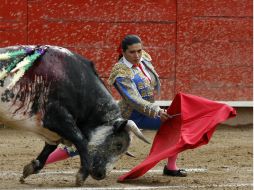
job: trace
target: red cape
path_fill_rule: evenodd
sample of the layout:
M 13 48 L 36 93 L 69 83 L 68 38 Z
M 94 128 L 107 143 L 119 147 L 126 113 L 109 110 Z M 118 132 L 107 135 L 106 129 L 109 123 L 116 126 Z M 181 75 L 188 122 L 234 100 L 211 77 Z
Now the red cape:
M 152 168 L 160 161 L 174 155 L 187 149 L 192 149 L 208 143 L 218 124 L 228 119 L 228 118 L 236 116 L 236 112 L 235 109 L 225 104 L 220 103 L 216 102 L 200 97 L 192 95 L 180 93 L 176 95 L 176 96 L 167 111 L 169 115 L 181 113 L 181 115 L 176 116 L 163 123 L 159 129 L 154 139 L 152 147 L 149 154 L 145 160 L 135 167 L 129 172 L 119 177 L 118 181 L 123 181 L 127 179 L 134 179 L 139 177 L 143 175 Z

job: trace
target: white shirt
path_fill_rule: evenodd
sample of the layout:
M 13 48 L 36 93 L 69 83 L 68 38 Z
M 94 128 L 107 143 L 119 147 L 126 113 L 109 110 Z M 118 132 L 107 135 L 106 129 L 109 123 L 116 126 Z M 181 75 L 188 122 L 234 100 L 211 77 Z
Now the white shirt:
M 139 63 L 141 66 L 146 75 L 149 79 L 150 81 L 151 79 L 151 77 L 147 69 L 143 64 L 142 62 L 143 58 L 142 57 Z M 130 68 L 132 68 L 133 64 L 131 63 L 123 56 L 123 63 Z M 137 69 L 141 72 L 142 72 L 140 68 L 138 66 Z

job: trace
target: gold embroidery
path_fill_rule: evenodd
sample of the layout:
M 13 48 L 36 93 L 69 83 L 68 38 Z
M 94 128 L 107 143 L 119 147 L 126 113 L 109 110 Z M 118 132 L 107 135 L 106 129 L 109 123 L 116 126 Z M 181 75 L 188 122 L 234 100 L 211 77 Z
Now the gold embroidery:
M 111 73 L 110 74 L 110 78 L 109 76 L 108 83 L 111 85 L 113 85 L 117 77 L 122 77 L 133 78 L 134 76 L 134 75 L 130 68 L 128 67 L 124 64 L 120 63 L 116 63 L 112 69 Z
M 68 146 L 67 146 L 63 144 L 59 144 L 58 147 L 63 150 L 66 149 L 66 150 L 70 155 L 71 152 L 75 152 L 77 150 L 75 146 L 74 145 Z
M 145 65 L 155 77 L 151 77 L 152 79 L 152 83 L 146 78 L 142 72 L 135 68 L 130 68 L 126 65 L 122 63 L 122 59 L 118 63 L 113 66 L 108 82 L 111 85 L 113 85 L 117 77 L 123 77 L 123 80 L 121 82 L 128 94 L 129 98 L 123 95 L 123 99 L 119 103 L 122 115 L 124 118 L 128 119 L 133 111 L 136 110 L 150 117 L 154 117 L 158 115 L 159 110 L 159 106 L 153 104 L 154 100 L 153 91 L 155 86 L 159 81 L 158 76 L 150 62 L 152 60 L 150 55 L 143 51 L 142 56 L 145 61 Z M 135 75 L 139 75 L 142 81 L 138 82 L 136 85 L 133 80 Z M 142 99 L 146 96 L 146 100 Z
M 147 92 L 145 90 L 141 90 L 141 96 L 144 97 L 146 96 Z
M 137 87 L 138 85 L 138 89 L 143 89 L 144 87 L 144 86 L 143 82 L 138 82 Z
M 153 59 L 151 57 L 146 51 L 142 50 L 142 57 L 148 61 L 151 61 Z

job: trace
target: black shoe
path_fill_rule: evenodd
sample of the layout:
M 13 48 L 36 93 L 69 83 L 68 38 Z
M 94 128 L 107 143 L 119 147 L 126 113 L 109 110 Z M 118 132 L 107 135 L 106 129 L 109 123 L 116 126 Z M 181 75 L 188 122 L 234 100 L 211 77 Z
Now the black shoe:
M 163 172 L 163 174 L 169 176 L 182 177 L 186 177 L 187 176 L 187 172 L 186 171 L 182 169 L 176 170 L 168 170 L 166 166 L 165 165 Z

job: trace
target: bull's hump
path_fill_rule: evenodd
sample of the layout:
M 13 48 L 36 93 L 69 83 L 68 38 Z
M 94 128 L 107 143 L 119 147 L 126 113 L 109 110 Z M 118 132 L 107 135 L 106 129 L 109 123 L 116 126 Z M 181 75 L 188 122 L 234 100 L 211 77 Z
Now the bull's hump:
M 66 54 L 71 56 L 72 55 L 74 54 L 69 50 L 63 47 L 57 46 L 45 45 L 48 47 L 53 50 Z

